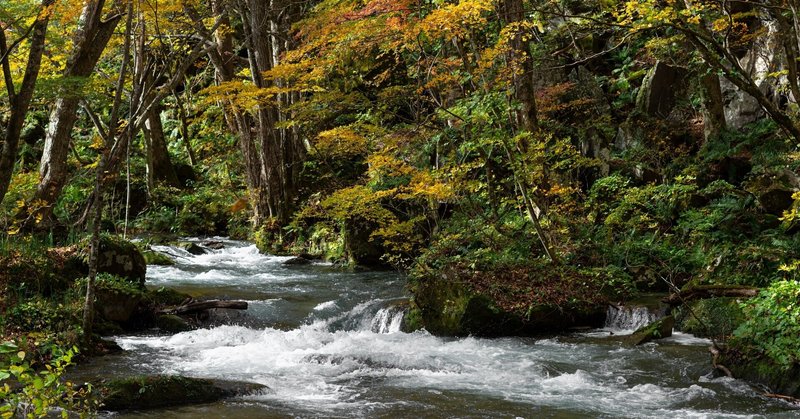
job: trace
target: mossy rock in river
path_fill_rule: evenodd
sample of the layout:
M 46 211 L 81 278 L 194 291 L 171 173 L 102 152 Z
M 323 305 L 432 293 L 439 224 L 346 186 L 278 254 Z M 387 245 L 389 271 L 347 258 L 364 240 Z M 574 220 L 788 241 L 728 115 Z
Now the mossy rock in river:
M 170 257 L 166 254 L 151 250 L 144 250 L 142 253 L 145 259 L 147 265 L 168 266 L 175 265 L 175 261 Z
M 625 338 L 625 342 L 631 345 L 641 345 L 652 341 L 665 338 L 672 336 L 672 330 L 676 321 L 673 316 L 667 316 L 663 318 L 655 321 L 637 330 L 631 335 Z
M 156 320 L 156 325 L 162 332 L 169 333 L 178 333 L 195 329 L 186 319 L 176 315 L 160 315 Z
M 502 309 L 489 295 L 477 292 L 466 282 L 441 278 L 418 281 L 414 290 L 414 298 L 411 312 L 408 317 L 407 328 L 423 327 L 435 335 L 456 336 L 472 335 L 489 337 L 502 336 L 529 336 L 559 332 L 578 326 L 600 327 L 605 319 L 605 306 L 589 304 L 571 309 L 557 306 L 553 304 L 538 304 L 530 306 L 523 314 Z
M 226 398 L 252 393 L 265 389 L 265 386 L 258 384 L 206 379 L 192 378 L 180 376 L 170 376 L 156 375 L 113 380 L 101 386 L 102 401 L 103 409 L 114 411 L 125 410 L 141 410 L 212 402 Z
M 735 378 L 744 380 L 767 387 L 770 392 L 800 399 L 800 365 L 795 364 L 787 370 L 782 368 L 766 357 L 746 356 L 729 348 L 721 352 L 717 363 L 728 368 Z

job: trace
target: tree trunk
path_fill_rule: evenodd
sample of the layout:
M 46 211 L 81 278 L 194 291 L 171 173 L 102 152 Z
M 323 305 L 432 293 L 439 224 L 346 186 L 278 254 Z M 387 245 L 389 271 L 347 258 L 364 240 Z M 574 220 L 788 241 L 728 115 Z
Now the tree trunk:
M 701 94 L 703 102 L 704 130 L 704 137 L 707 142 L 710 139 L 718 137 L 727 127 L 724 111 L 724 106 L 719 77 L 712 69 L 708 68 L 705 74 L 701 75 L 700 81 L 701 83 Z
M 40 179 L 34 199 L 37 207 L 33 209 L 45 223 L 51 223 L 54 204 L 60 195 L 67 178 L 67 161 L 72 129 L 77 119 L 77 112 L 81 98 L 75 92 L 58 97 L 51 112 L 45 140 L 44 150 L 40 166 Z M 90 0 L 84 8 L 75 38 L 74 47 L 64 73 L 65 78 L 84 78 L 91 75 L 115 29 L 122 15 L 116 14 L 102 21 L 101 16 L 105 0 Z
M 176 174 L 170 158 L 166 142 L 160 115 L 160 106 L 155 106 L 149 114 L 144 126 L 144 136 L 146 148 L 147 164 L 147 178 L 148 190 L 151 191 L 155 188 L 158 182 L 162 182 L 170 186 L 177 187 L 181 186 Z
M 10 184 L 14 169 L 20 137 L 27 113 L 33 96 L 41 65 L 41 61 L 45 47 L 46 34 L 50 16 L 49 6 L 53 4 L 54 0 L 43 0 L 39 14 L 33 25 L 30 41 L 30 48 L 23 80 L 18 92 L 16 92 L 11 79 L 9 60 L 6 44 L 5 32 L 0 29 L 0 53 L 4 56 L 2 66 L 9 94 L 10 114 L 5 130 L 5 137 L 0 155 L 0 203 L 2 202 Z
M 514 90 L 516 98 L 520 103 L 521 107 L 516 113 L 517 124 L 520 130 L 535 133 L 538 129 L 538 119 L 535 95 L 535 89 L 533 81 L 534 65 L 527 43 L 524 39 L 522 29 L 512 27 L 513 33 L 510 43 L 511 50 L 509 54 L 509 61 L 519 67 L 519 73 L 514 75 Z M 525 21 L 525 13 L 522 0 L 501 0 L 500 15 L 506 26 L 514 25 Z

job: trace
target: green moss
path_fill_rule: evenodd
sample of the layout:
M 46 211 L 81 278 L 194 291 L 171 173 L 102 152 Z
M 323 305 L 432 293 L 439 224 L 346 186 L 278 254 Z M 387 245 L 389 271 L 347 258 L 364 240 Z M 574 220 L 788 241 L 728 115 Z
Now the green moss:
M 667 316 L 635 331 L 632 335 L 628 336 L 625 340 L 628 344 L 635 345 L 639 345 L 650 342 L 654 340 L 666 338 L 671 336 L 675 320 L 673 316 Z
M 157 307 L 172 306 L 176 306 L 181 304 L 192 296 L 189 295 L 170 288 L 161 287 L 154 290 L 149 290 L 147 293 L 147 297 L 151 304 Z
M 167 255 L 162 253 L 150 250 L 146 250 L 142 252 L 145 259 L 146 264 L 150 265 L 169 266 L 174 265 L 175 261 Z

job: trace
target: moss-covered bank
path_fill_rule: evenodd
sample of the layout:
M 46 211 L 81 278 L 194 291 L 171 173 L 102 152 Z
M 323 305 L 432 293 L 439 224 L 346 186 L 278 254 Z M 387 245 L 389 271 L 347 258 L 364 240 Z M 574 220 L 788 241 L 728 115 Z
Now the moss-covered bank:
M 412 281 L 413 301 L 408 323 L 410 327 L 423 327 L 430 332 L 438 335 L 459 336 L 469 335 L 482 336 L 527 336 L 561 332 L 574 327 L 601 327 L 605 319 L 607 303 L 612 290 L 605 294 L 601 292 L 603 279 L 588 273 L 564 267 L 541 265 L 538 269 L 530 267 L 504 271 L 487 272 L 449 270 L 431 276 L 415 277 Z

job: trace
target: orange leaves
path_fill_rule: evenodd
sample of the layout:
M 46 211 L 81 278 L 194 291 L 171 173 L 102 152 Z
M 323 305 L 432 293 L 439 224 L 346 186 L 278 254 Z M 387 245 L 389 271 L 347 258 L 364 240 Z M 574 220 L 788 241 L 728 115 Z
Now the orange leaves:
M 413 3 L 408 0 L 371 0 L 363 8 L 346 13 L 341 16 L 341 21 L 357 20 L 372 17 L 383 15 L 392 14 L 394 19 L 397 19 L 397 15 L 406 16 L 411 12 Z

